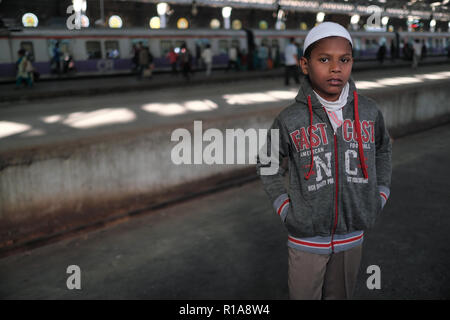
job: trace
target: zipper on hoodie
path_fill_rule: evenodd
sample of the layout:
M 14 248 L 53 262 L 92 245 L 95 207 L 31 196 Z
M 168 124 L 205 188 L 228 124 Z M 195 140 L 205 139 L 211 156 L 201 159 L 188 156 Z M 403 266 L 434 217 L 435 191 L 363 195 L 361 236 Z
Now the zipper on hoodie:
M 339 167 L 338 164 L 338 154 L 337 141 L 336 132 L 334 132 L 334 141 L 335 161 L 335 211 L 334 224 L 332 229 L 331 238 L 332 253 L 334 253 L 334 234 L 337 226 L 338 218 L 338 181 L 339 183 L 338 176 Z

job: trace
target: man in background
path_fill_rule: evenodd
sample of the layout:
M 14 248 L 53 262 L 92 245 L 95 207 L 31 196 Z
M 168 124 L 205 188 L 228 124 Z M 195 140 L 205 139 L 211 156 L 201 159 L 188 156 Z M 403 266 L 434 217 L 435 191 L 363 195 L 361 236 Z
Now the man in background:
M 297 84 L 299 84 L 298 65 L 298 50 L 296 45 L 295 44 L 295 39 L 290 37 L 290 41 L 288 45 L 286 46 L 285 51 L 285 85 L 288 86 L 289 84 L 290 77 L 292 76 Z

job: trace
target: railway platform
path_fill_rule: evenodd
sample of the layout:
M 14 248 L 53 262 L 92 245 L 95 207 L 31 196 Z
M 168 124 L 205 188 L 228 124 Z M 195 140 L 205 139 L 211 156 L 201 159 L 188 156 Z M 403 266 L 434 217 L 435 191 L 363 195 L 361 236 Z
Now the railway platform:
M 15 85 L 11 81 L 0 83 L 0 107 L 5 104 L 13 102 L 17 103 L 50 98 L 90 96 L 104 94 L 133 92 L 147 90 L 158 90 L 166 88 L 186 87 L 211 83 L 222 83 L 240 81 L 250 81 L 265 78 L 283 78 L 285 68 L 281 67 L 272 70 L 234 71 L 227 71 L 223 69 L 214 70 L 211 77 L 207 77 L 202 69 L 192 73 L 188 82 L 180 72 L 175 76 L 167 72 L 154 73 L 152 77 L 138 80 L 136 75 L 128 73 L 103 75 L 83 74 L 72 76 L 50 77 L 37 82 L 33 88 L 29 89 L 14 90 Z M 399 59 L 393 61 L 387 58 L 382 65 L 377 61 L 356 61 L 352 70 L 357 72 L 382 69 L 386 70 L 397 69 L 406 69 L 411 66 L 411 62 Z M 421 67 L 437 65 L 448 65 L 450 61 L 448 57 L 430 57 L 423 60 L 420 65 Z

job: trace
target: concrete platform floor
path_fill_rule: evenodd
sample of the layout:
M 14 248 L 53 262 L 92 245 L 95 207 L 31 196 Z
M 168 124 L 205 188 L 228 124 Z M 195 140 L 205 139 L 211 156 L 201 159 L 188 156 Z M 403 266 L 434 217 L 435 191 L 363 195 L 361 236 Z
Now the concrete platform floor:
M 27 252 L 0 259 L 0 299 L 287 299 L 287 259 L 286 232 L 279 218 L 273 211 L 260 183 L 257 181 L 155 211 L 146 213 L 111 227 L 68 239 Z M 450 232 L 450 199 L 449 195 L 450 161 L 450 124 L 395 140 L 393 147 L 393 173 L 391 196 L 375 228 L 366 233 L 362 261 L 354 299 L 450 299 Z M 81 270 L 81 290 L 67 290 L 66 281 L 69 276 L 66 272 L 68 265 L 78 265 Z M 366 268 L 371 265 L 378 265 L 381 270 L 381 290 L 368 290 Z

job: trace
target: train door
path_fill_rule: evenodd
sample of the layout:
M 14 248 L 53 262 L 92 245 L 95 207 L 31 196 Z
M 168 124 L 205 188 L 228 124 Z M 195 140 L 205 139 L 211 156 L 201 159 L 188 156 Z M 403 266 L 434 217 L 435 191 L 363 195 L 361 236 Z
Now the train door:
M 258 58 L 256 61 L 256 68 L 259 69 L 266 70 L 268 67 L 267 63 L 269 56 L 269 41 L 266 37 L 261 40 L 261 44 L 258 48 L 258 52 L 257 56 Z
M 444 42 L 442 38 L 436 38 L 436 42 L 435 51 L 433 53 L 436 55 L 440 55 L 444 53 Z
M 222 66 L 226 66 L 228 63 L 228 57 L 229 45 L 229 41 L 225 39 L 220 39 L 218 42 L 218 54 L 217 58 L 215 62 L 219 65 Z
M 273 68 L 277 68 L 281 63 L 280 56 L 280 49 L 279 40 L 277 39 L 272 39 L 271 45 L 270 48 L 269 56 L 272 62 L 272 66 Z
M 119 41 L 115 40 L 105 40 L 104 45 L 105 50 L 104 50 L 106 55 L 106 59 L 119 59 L 120 57 L 120 52 Z
M 447 54 L 447 57 L 450 58 L 450 37 L 446 37 L 445 39 L 444 37 L 444 50 L 447 50 L 445 51 L 447 52 L 444 51 L 444 54 Z
M 2 48 L 0 51 L 0 79 L 7 78 L 14 78 L 16 74 L 16 68 L 15 63 L 17 60 L 17 53 L 13 51 L 16 51 L 13 46 L 14 38 L 0 38 L 0 48 Z
M 50 72 L 56 74 L 67 73 L 69 70 L 69 63 L 72 70 L 74 68 L 74 64 L 70 39 L 49 39 L 47 45 L 49 60 Z
M 132 38 L 131 41 L 131 57 L 132 55 L 131 62 L 132 66 L 131 67 L 132 69 L 137 70 L 139 66 L 139 48 L 142 47 L 149 47 L 149 43 L 148 39 L 142 38 Z
M 353 56 L 355 59 L 359 59 L 360 55 L 361 47 L 361 39 L 358 37 L 353 37 Z

